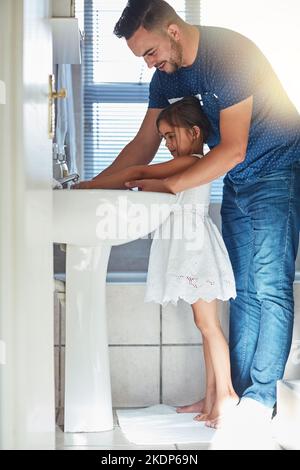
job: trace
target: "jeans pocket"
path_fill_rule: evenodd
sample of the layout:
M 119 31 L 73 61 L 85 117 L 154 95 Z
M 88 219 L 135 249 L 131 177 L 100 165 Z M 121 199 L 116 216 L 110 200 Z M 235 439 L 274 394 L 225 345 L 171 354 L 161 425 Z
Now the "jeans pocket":
M 259 178 L 259 181 L 269 181 L 276 180 L 281 181 L 279 180 L 290 178 L 292 174 L 292 172 L 293 166 L 291 165 L 285 168 L 273 170 L 269 172 L 265 175 Z
M 259 178 L 258 182 L 260 183 L 264 183 L 264 185 L 267 185 L 274 189 L 277 187 L 278 190 L 282 189 L 286 189 L 290 188 L 293 177 L 293 168 L 292 166 L 284 169 L 271 171 L 269 174 Z

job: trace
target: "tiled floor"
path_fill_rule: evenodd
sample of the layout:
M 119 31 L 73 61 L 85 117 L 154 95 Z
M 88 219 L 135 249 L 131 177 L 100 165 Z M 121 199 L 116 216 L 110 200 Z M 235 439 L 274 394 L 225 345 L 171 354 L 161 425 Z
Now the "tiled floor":
M 56 438 L 56 449 L 59 450 L 208 450 L 208 444 L 198 443 L 182 444 L 178 444 L 159 446 L 138 446 L 131 443 L 126 439 L 119 426 L 116 414 L 114 411 L 114 429 L 110 431 L 98 433 L 63 433 L 61 428 L 57 427 Z

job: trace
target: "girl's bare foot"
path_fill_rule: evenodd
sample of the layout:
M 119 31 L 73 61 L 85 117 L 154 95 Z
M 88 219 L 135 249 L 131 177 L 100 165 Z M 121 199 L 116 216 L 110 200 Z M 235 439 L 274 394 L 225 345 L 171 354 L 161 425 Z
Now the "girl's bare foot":
M 207 395 L 204 399 L 204 403 L 203 407 L 202 412 L 195 417 L 194 420 L 199 421 L 206 421 L 208 417 L 212 411 L 214 405 L 215 399 L 215 392 Z
M 210 414 L 207 416 L 205 424 L 206 426 L 218 429 L 221 425 L 222 420 L 225 414 L 228 415 L 235 407 L 239 402 L 239 397 L 235 394 L 230 395 L 225 398 L 216 401 L 213 406 Z
M 208 412 L 206 413 L 201 413 L 194 417 L 193 419 L 196 421 L 203 422 L 201 421 L 206 421 L 210 413 Z
M 212 392 L 208 392 L 205 398 L 193 404 L 177 408 L 176 411 L 179 413 L 199 413 L 194 419 L 201 421 L 205 420 L 205 418 L 204 417 L 209 415 L 213 407 L 213 405 L 215 401 L 215 390 Z
M 177 408 L 176 411 L 178 413 L 202 413 L 205 406 L 205 398 L 203 398 L 203 399 L 190 405 L 182 406 Z

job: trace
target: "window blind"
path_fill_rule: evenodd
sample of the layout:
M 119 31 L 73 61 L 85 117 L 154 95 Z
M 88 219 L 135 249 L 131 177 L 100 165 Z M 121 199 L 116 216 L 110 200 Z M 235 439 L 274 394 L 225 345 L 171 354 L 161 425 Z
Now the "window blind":
M 109 166 L 126 144 L 136 135 L 146 111 L 148 103 L 149 83 L 153 74 L 154 70 L 148 68 L 142 59 L 136 58 L 129 49 L 125 41 L 114 36 L 113 32 L 114 26 L 126 5 L 126 0 L 76 0 L 76 15 L 79 19 L 80 28 L 84 30 L 83 64 L 84 70 L 84 178 L 88 180 Z M 170 0 L 169 2 L 182 18 L 192 24 L 200 24 L 200 0 Z M 222 177 L 212 184 L 212 201 L 220 201 L 222 193 Z M 159 163 L 170 159 L 170 155 L 162 143 L 152 163 Z

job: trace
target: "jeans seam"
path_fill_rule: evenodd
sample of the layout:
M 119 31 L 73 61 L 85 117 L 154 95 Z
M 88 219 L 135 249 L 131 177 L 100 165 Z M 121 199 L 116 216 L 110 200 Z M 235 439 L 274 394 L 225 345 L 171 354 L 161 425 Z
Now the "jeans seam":
M 283 287 L 283 269 L 285 265 L 287 251 L 288 237 L 290 230 L 290 223 L 291 213 L 292 193 L 294 190 L 295 173 L 293 170 L 291 173 L 291 181 L 289 195 L 289 202 L 288 213 L 286 230 L 285 239 L 285 243 L 284 254 L 281 266 L 280 279 L 280 289 L 284 288 Z M 279 369 L 281 368 L 281 364 L 277 365 L 276 373 L 277 381 L 280 377 L 279 376 Z M 284 344 L 286 343 L 287 337 L 287 329 L 285 332 Z
M 276 379 L 277 379 L 276 381 L 282 378 L 282 377 L 279 376 L 279 371 L 281 367 L 281 364 L 278 364 L 276 370 Z M 287 336 L 288 333 L 286 329 L 285 331 L 284 344 L 286 344 Z M 271 396 L 271 393 L 270 394 Z
M 291 175 L 291 182 L 289 194 L 289 200 L 288 213 L 286 231 L 285 236 L 285 240 L 284 255 L 282 261 L 280 273 L 280 289 L 282 289 L 283 279 L 283 269 L 285 265 L 286 260 L 288 237 L 290 229 L 291 208 L 291 203 L 292 199 L 291 195 L 294 188 L 294 173 L 292 170 Z
M 239 386 L 242 382 L 242 379 L 244 372 L 246 364 L 246 354 L 248 341 L 249 323 L 249 314 L 245 315 L 246 320 L 246 324 L 245 326 L 247 334 L 246 333 L 245 338 L 243 346 L 242 365 L 240 374 L 239 379 Z M 239 205 L 237 197 L 238 197 L 238 188 L 235 188 L 235 203 L 236 205 L 243 214 L 248 215 L 243 208 Z M 245 287 L 245 291 L 248 292 L 249 282 L 249 276 L 247 276 L 246 286 Z M 253 241 L 252 243 L 252 254 L 253 252 Z
M 242 208 L 238 202 L 237 198 L 238 194 L 238 188 L 236 188 L 235 193 L 236 193 L 235 198 L 235 203 L 236 205 L 243 214 L 248 215 L 248 213 L 244 210 L 246 209 Z

